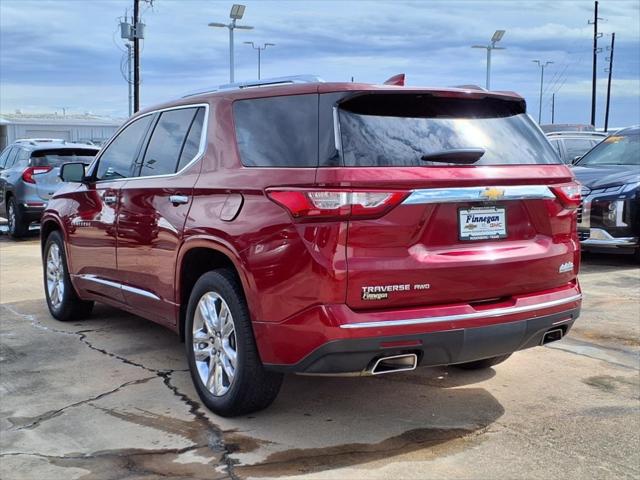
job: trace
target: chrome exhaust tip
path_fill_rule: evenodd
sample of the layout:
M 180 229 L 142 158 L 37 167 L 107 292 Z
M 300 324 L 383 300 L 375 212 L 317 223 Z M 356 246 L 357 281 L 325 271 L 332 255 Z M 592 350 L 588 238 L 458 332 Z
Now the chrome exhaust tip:
M 414 370 L 417 366 L 417 355 L 413 353 L 411 354 L 406 354 L 383 357 L 376 360 L 370 371 L 371 375 L 378 375 L 388 373 L 393 373 Z
M 552 342 L 557 341 L 562 339 L 564 332 L 565 331 L 561 328 L 557 328 L 559 329 L 553 329 L 548 331 L 543 335 L 542 344 L 543 345 Z

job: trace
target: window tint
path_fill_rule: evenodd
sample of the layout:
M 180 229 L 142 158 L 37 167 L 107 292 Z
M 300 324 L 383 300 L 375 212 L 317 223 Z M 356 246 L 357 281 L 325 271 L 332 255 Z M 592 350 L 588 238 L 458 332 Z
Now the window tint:
M 473 165 L 532 164 L 560 164 L 558 155 L 531 119 L 523 111 L 525 106 L 519 102 L 502 100 L 493 98 L 478 100 L 446 98 L 435 98 L 428 95 L 403 94 L 389 95 L 373 95 L 362 95 L 340 104 L 339 112 L 343 161 L 346 166 L 439 166 L 456 163 L 431 162 L 421 158 L 430 154 L 462 149 L 481 149 L 485 152 Z
M 200 107 L 193 121 L 181 154 L 179 163 L 177 169 L 179 171 L 195 158 L 199 150 L 202 134 L 202 130 L 204 122 L 205 108 Z
M 318 94 L 307 95 L 287 96 L 235 101 L 233 106 L 237 141 L 243 166 L 284 167 L 315 167 L 318 163 Z
M 590 139 L 565 139 L 564 142 L 567 158 L 570 163 L 576 156 L 581 156 L 591 149 L 593 145 L 593 141 Z
M 197 108 L 186 108 L 166 111 L 161 114 L 155 127 L 145 154 L 140 173 L 140 176 L 145 176 L 160 175 L 174 173 L 178 164 L 179 160 L 187 134 L 196 113 Z
M 152 119 L 153 115 L 147 115 L 134 121 L 126 127 L 104 151 L 99 160 L 96 176 L 96 180 L 116 179 L 130 177 L 133 172 L 133 166 L 142 141 Z
M 0 168 L 5 168 L 8 159 L 11 152 L 12 152 L 12 147 L 8 147 L 4 149 L 0 155 Z

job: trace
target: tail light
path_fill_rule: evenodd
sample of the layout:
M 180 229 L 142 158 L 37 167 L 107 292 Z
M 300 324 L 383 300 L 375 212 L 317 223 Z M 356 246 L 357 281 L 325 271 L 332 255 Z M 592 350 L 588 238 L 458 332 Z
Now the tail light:
M 315 219 L 323 220 L 332 219 L 359 219 L 380 217 L 399 204 L 407 196 L 409 192 L 395 191 L 330 190 L 287 190 L 274 189 L 266 191 L 269 198 L 289 211 L 293 218 L 306 220 Z
M 46 173 L 52 170 L 52 166 L 46 166 L 44 167 L 29 167 L 25 169 L 22 175 L 22 180 L 27 183 L 36 184 L 35 180 L 32 176 L 39 174 Z
M 571 183 L 563 184 L 551 187 L 551 189 L 564 207 L 570 209 L 576 209 L 580 206 L 581 200 L 581 186 L 577 183 L 573 182 Z

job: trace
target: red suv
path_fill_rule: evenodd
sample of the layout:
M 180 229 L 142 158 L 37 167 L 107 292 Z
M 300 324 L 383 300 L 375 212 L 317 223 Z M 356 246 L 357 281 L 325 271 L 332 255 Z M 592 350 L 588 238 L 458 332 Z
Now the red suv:
M 52 315 L 62 321 L 90 314 L 94 301 L 110 304 L 169 327 L 183 338 L 194 384 L 205 405 L 221 416 L 237 415 L 264 408 L 276 398 L 284 373 L 321 374 L 379 374 L 437 365 L 486 368 L 505 360 L 512 352 L 562 338 L 578 317 L 581 301 L 576 217 L 580 201 L 579 187 L 537 126 L 525 112 L 525 101 L 516 94 L 469 89 L 434 89 L 365 84 L 307 82 L 294 78 L 221 88 L 145 110 L 129 120 L 104 147 L 89 167 L 67 163 L 60 176 L 70 183 L 52 197 L 44 215 L 41 228 L 46 298 Z

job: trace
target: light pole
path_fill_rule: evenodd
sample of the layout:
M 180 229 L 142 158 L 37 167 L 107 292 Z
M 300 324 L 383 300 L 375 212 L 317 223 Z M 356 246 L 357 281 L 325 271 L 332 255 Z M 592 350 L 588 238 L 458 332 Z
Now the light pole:
M 505 33 L 505 30 L 496 30 L 491 39 L 491 43 L 485 46 L 483 45 L 475 45 L 470 48 L 479 48 L 486 49 L 487 53 L 486 68 L 486 89 L 489 90 L 490 88 L 490 80 L 491 58 L 491 54 L 492 50 L 501 49 L 505 49 L 505 47 L 497 47 L 496 43 L 500 41 Z
M 239 29 L 250 30 L 255 27 L 244 25 L 236 25 L 236 22 L 242 18 L 245 10 L 245 5 L 234 4 L 231 9 L 230 14 L 231 22 L 228 24 L 213 22 L 207 25 L 211 27 L 221 27 L 229 29 L 229 73 L 230 83 L 234 83 L 234 30 Z
M 264 43 L 262 47 L 261 48 L 258 44 L 257 46 L 251 41 L 245 41 L 244 44 L 248 44 L 249 45 L 258 52 L 258 71 L 257 69 L 258 75 L 258 80 L 262 79 L 261 78 L 261 52 L 270 46 L 275 46 L 275 44 L 273 43 Z
M 540 90 L 539 97 L 539 108 L 538 123 L 541 124 L 542 105 L 543 89 L 544 73 L 545 67 L 555 62 L 551 61 L 547 61 L 543 63 L 539 60 L 531 60 L 535 63 L 541 68 Z

